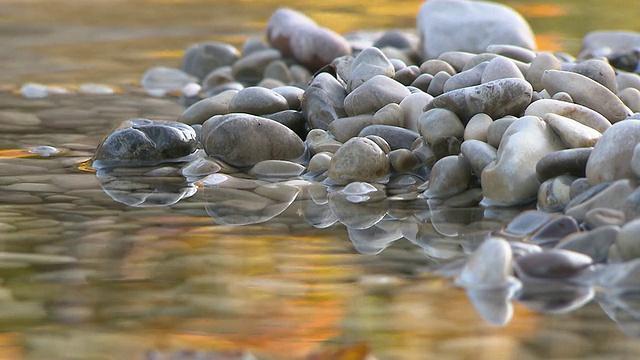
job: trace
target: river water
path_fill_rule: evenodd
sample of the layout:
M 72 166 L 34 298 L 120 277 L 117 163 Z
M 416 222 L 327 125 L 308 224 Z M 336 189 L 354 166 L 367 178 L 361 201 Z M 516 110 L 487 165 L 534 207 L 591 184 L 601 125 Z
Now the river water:
M 431 210 L 426 202 L 380 201 L 371 206 L 355 206 L 326 196 L 325 189 L 312 186 L 294 193 L 283 190 L 267 207 L 257 207 L 233 198 L 239 194 L 192 186 L 166 166 L 140 178 L 126 175 L 111 182 L 98 178 L 85 164 L 102 138 L 119 122 L 136 117 L 175 120 L 183 110 L 175 97 L 156 98 L 145 95 L 138 84 L 142 72 L 153 66 L 177 66 L 183 51 L 192 43 L 208 40 L 226 41 L 239 47 L 248 37 L 261 37 L 269 14 L 279 6 L 296 7 L 323 25 L 342 33 L 360 29 L 413 28 L 420 1 L 360 1 L 141 0 L 0 0 L 0 359 L 367 359 L 577 359 L 635 359 L 640 356 L 639 321 L 599 297 L 561 313 L 541 310 L 540 301 L 514 301 L 512 320 L 503 326 L 493 325 L 463 291 L 435 272 L 517 211 Z M 522 12 L 536 32 L 540 49 L 579 53 L 581 37 L 592 30 L 617 29 L 640 31 L 639 10 L 634 0 L 587 0 L 525 1 L 503 1 Z M 69 94 L 27 100 L 18 89 L 31 82 L 60 87 Z M 115 90 L 115 94 L 86 93 L 85 84 L 103 84 Z M 628 305 L 637 309 L 639 303 L 631 299 Z

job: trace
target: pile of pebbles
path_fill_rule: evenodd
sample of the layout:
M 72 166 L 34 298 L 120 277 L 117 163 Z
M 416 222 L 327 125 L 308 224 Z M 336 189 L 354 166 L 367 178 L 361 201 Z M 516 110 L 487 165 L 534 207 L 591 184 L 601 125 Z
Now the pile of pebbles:
M 535 36 L 522 16 L 502 5 L 479 1 L 430 0 L 423 5 L 417 18 L 417 34 L 394 30 L 381 33 L 357 32 L 343 37 L 294 10 L 281 8 L 273 13 L 266 28 L 266 41 L 250 38 L 239 50 L 229 44 L 210 42 L 193 45 L 185 51 L 180 68 L 152 68 L 143 76 L 142 85 L 156 96 L 179 90 L 186 109 L 176 121 L 129 120 L 103 140 L 94 157 L 94 166 L 104 173 L 112 168 L 186 162 L 181 173 L 201 186 L 218 186 L 220 175 L 278 180 L 300 179 L 322 183 L 335 190 L 351 184 L 395 185 L 386 195 L 397 202 L 428 198 L 430 205 L 454 208 L 480 207 L 509 208 L 535 204 L 536 210 L 525 211 L 468 252 L 471 257 L 443 271 L 479 298 L 479 309 L 488 297 L 493 305 L 488 321 L 503 325 L 509 318 L 509 300 L 526 289 L 551 288 L 559 281 L 619 295 L 640 287 L 636 274 L 640 269 L 640 131 L 640 33 L 598 32 L 586 35 L 580 56 L 535 50 Z M 355 203 L 367 203 L 361 196 L 353 196 Z M 401 183 L 411 184 L 399 191 Z

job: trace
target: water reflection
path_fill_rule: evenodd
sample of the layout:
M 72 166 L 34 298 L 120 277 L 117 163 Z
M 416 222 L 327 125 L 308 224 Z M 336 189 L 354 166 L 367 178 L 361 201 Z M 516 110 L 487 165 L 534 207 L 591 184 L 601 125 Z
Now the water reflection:
M 301 178 L 277 181 L 260 180 L 241 174 L 216 173 L 200 179 L 182 177 L 178 166 L 147 169 L 103 169 L 96 174 L 105 192 L 116 201 L 132 206 L 169 206 L 200 193 L 206 212 L 216 224 L 238 226 L 265 224 L 274 226 L 302 221 L 314 228 L 323 229 L 340 224 L 344 226 L 354 249 L 361 254 L 380 254 L 394 242 L 404 239 L 420 248 L 431 270 L 450 278 L 457 277 L 456 284 L 465 288 L 468 298 L 478 314 L 486 323 L 499 327 L 509 324 L 514 316 L 513 300 L 534 311 L 547 314 L 564 314 L 578 310 L 595 299 L 609 317 L 618 323 L 625 333 L 640 336 L 640 300 L 637 296 L 638 283 L 634 273 L 640 269 L 640 260 L 618 265 L 595 265 L 573 277 L 561 280 L 527 276 L 517 267 L 519 279 L 511 276 L 511 248 L 516 257 L 539 252 L 539 248 L 516 237 L 513 233 L 522 230 L 518 219 L 507 226 L 501 226 L 513 217 L 513 212 L 481 207 L 467 208 L 453 208 L 419 197 L 420 186 L 411 187 L 417 195 L 410 200 L 386 196 L 386 187 L 380 184 L 354 183 L 345 187 L 334 187 Z M 491 247 L 483 253 L 475 250 L 481 243 L 486 247 L 492 234 L 510 234 L 511 241 Z M 491 257 L 491 263 L 478 256 Z M 563 218 L 551 216 L 551 222 Z M 505 245 L 507 253 L 499 255 Z

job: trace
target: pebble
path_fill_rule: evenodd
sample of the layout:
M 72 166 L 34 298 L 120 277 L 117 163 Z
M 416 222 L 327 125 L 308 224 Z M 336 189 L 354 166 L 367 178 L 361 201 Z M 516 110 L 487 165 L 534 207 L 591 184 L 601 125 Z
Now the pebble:
M 471 182 L 471 168 L 468 162 L 464 157 L 456 156 L 446 156 L 436 162 L 433 166 L 429 179 L 428 189 L 424 192 L 424 196 L 429 198 L 433 197 L 445 199 L 461 193 L 467 189 Z
M 385 106 L 379 110 L 373 115 L 372 124 L 377 125 L 384 125 L 395 126 L 403 128 L 404 126 L 404 117 L 405 117 L 403 108 L 398 104 L 394 103 L 390 103 Z
M 436 58 L 447 51 L 462 51 L 474 53 L 483 53 L 490 44 L 506 44 L 519 46 L 528 49 L 535 49 L 535 40 L 531 28 L 522 16 L 510 8 L 500 4 L 482 1 L 452 0 L 432 0 L 423 4 L 419 11 L 417 19 L 417 30 L 422 41 L 421 45 L 422 57 L 429 59 Z M 455 38 L 449 35 L 456 34 Z
M 407 129 L 395 126 L 383 125 L 370 125 L 362 129 L 357 135 L 363 137 L 373 135 L 381 137 L 389 146 L 390 150 L 403 149 L 410 149 L 412 145 L 419 136 L 419 134 Z
M 440 108 L 433 108 L 423 113 L 418 119 L 418 123 L 420 134 L 424 138 L 427 143 L 433 143 L 437 138 L 449 136 L 460 138 L 462 138 L 466 129 L 456 114 L 451 110 Z
M 204 123 L 209 118 L 216 115 L 223 115 L 229 113 L 229 104 L 238 92 L 235 90 L 228 90 L 211 97 L 208 97 L 197 102 L 187 108 L 178 119 L 178 121 L 191 125 Z
M 497 150 L 487 143 L 477 140 L 471 140 L 467 140 L 462 143 L 460 149 L 462 153 L 468 161 L 472 169 L 472 173 L 479 178 L 485 168 L 497 158 Z
M 468 140 L 478 140 L 484 142 L 488 142 L 488 130 L 493 121 L 491 117 L 484 113 L 480 113 L 473 116 L 469 121 L 464 129 L 463 137 L 465 141 Z
M 329 167 L 327 180 L 334 184 L 347 184 L 354 181 L 378 182 L 383 180 L 390 174 L 390 163 L 385 153 L 374 141 L 361 137 L 351 138 L 337 150 L 331 160 Z
M 546 155 L 564 148 L 562 143 L 551 129 L 537 117 L 525 116 L 515 121 L 506 131 L 498 149 L 496 161 L 490 164 L 482 170 L 481 181 L 485 199 L 495 204 L 508 205 L 520 204 L 532 201 L 536 196 L 540 184 L 537 179 L 535 167 L 537 162 Z
M 510 78 L 525 79 L 522 73 L 519 69 L 514 63 L 514 62 L 506 58 L 499 56 L 489 61 L 486 66 L 482 74 L 481 83 L 485 83 L 496 80 Z
M 423 114 L 425 105 L 431 101 L 433 97 L 425 92 L 417 92 L 419 93 L 414 93 L 406 97 L 401 101 L 399 105 L 403 109 L 404 117 L 404 126 L 405 128 L 415 132 L 419 132 L 418 121 L 419 117 Z
M 303 115 L 300 111 L 292 110 L 285 110 L 276 113 L 265 115 L 264 117 L 275 121 L 285 126 L 295 132 L 301 139 L 305 139 L 308 131 L 306 121 Z
M 234 79 L 244 84 L 256 84 L 261 80 L 266 69 L 271 62 L 282 59 L 282 55 L 279 50 L 268 48 L 266 49 L 257 51 L 246 54 L 244 53 L 238 60 L 233 63 L 231 73 Z
M 583 75 L 599 83 L 608 89 L 613 93 L 618 93 L 618 88 L 616 80 L 616 74 L 614 69 L 607 61 L 598 59 L 590 59 L 578 63 L 574 66 L 570 68 L 570 71 Z
M 602 134 L 598 131 L 569 118 L 560 115 L 549 113 L 542 118 L 555 132 L 567 148 L 584 148 L 593 147 L 596 143 L 601 138 Z
M 543 118 L 546 114 L 551 113 L 569 118 L 594 129 L 602 133 L 611 126 L 611 123 L 602 115 L 584 106 L 578 104 L 574 104 L 554 99 L 541 99 L 530 104 L 525 111 L 525 115 L 533 115 Z
M 543 74 L 542 79 L 543 87 L 552 95 L 561 91 L 568 93 L 574 101 L 576 103 L 592 109 L 599 113 L 613 123 L 623 120 L 632 115 L 631 110 L 612 92 L 604 86 L 597 82 L 583 75 L 567 71 L 557 70 L 546 70 Z
M 357 55 L 351 63 L 347 85 L 347 91 L 350 93 L 366 81 L 377 75 L 382 75 L 393 78 L 395 74 L 395 70 L 388 58 L 384 55 L 380 49 L 373 47 L 366 48 Z
M 271 179 L 286 179 L 296 177 L 302 174 L 305 170 L 304 166 L 293 162 L 281 160 L 264 160 L 254 165 L 248 172 L 248 174 L 256 177 L 262 179 L 266 178 Z
M 400 103 L 406 97 L 410 95 L 410 91 L 403 85 L 389 77 L 382 75 L 376 75 L 362 84 L 344 98 L 344 109 L 349 116 L 353 116 L 363 114 L 373 114 L 385 106 L 390 103 Z
M 421 73 L 429 74 L 434 76 L 440 72 L 444 72 L 451 76 L 455 75 L 457 72 L 452 65 L 445 61 L 438 59 L 429 59 L 422 63 L 419 68 Z
M 359 115 L 341 118 L 339 118 L 330 123 L 327 130 L 332 135 L 340 142 L 344 143 L 349 139 L 356 136 L 365 128 L 371 125 L 373 121 L 373 115 L 369 114 L 362 115 Z
M 518 46 L 513 45 L 499 44 L 493 44 L 486 47 L 486 52 L 493 53 L 526 63 L 530 63 L 537 57 L 537 53 L 529 49 Z
M 595 263 L 603 263 L 607 261 L 610 246 L 614 243 L 616 236 L 620 230 L 620 226 L 609 225 L 605 225 L 590 231 L 586 231 L 576 232 L 567 236 L 556 245 L 556 248 L 582 253 L 592 258 Z
M 620 226 L 624 225 L 625 221 L 625 215 L 623 211 L 613 209 L 605 208 L 595 208 L 590 210 L 586 213 L 584 218 L 584 222 L 590 229 L 594 229 L 603 226 L 613 225 Z
M 323 72 L 316 76 L 304 92 L 301 102 L 301 106 L 303 114 L 312 129 L 319 129 L 326 130 L 331 122 L 338 118 L 347 116 L 344 105 L 346 95 L 346 90 L 342 84 L 334 77 L 329 74 Z
M 592 152 L 592 148 L 577 148 L 575 149 L 566 149 L 553 152 L 545 156 L 538 161 L 536 165 L 536 174 L 538 181 L 542 182 L 554 177 L 566 174 L 580 178 L 585 177 L 586 167 L 587 162 Z
M 504 134 L 507 130 L 518 118 L 512 116 L 508 116 L 498 119 L 497 119 L 490 124 L 487 130 L 487 140 L 488 144 L 497 149 L 501 142 Z
M 287 100 L 281 95 L 269 89 L 263 87 L 254 86 L 241 89 L 231 100 L 228 105 L 229 112 L 234 113 L 245 113 L 255 115 L 263 115 L 270 114 L 289 109 Z
M 224 66 L 230 66 L 238 59 L 240 55 L 237 49 L 232 45 L 220 42 L 204 42 L 193 45 L 186 50 L 181 61 L 181 70 L 199 79 L 203 79 L 212 71 L 217 68 Z
M 519 277 L 544 278 L 550 278 L 554 279 L 571 277 L 577 275 L 591 265 L 593 261 L 590 257 L 584 254 L 563 249 L 546 249 L 540 252 L 527 254 L 515 259 L 514 266 Z
M 417 66 L 411 65 L 396 71 L 393 77 L 395 80 L 406 86 L 413 85 L 416 80 L 422 74 Z M 429 74 L 424 74 L 427 75 Z
M 155 67 L 146 71 L 141 78 L 141 84 L 148 93 L 153 96 L 160 97 L 172 91 L 181 91 L 187 84 L 198 81 L 198 79 L 190 75 L 179 69 L 167 67 Z
M 327 132 L 323 130 L 319 129 L 312 129 L 307 135 L 305 142 L 310 151 L 312 155 L 323 152 L 334 153 L 342 146 L 342 143 L 338 141 Z
M 289 84 L 293 82 L 293 77 L 290 70 L 286 63 L 282 60 L 273 60 L 265 69 L 263 75 L 263 81 L 269 79 L 279 81 L 284 84 Z
M 615 243 L 609 248 L 609 260 L 622 261 L 629 261 L 640 257 L 640 219 L 635 219 L 625 224 L 618 233 L 615 238 Z
M 304 90 L 296 86 L 291 86 L 287 85 L 273 88 L 271 90 L 279 94 L 285 98 L 287 102 L 289 109 L 295 110 L 299 110 L 301 107 L 301 99 L 304 94 Z
M 604 132 L 600 140 L 595 145 L 586 167 L 586 176 L 592 186 L 600 183 L 622 179 L 639 179 L 632 170 L 631 162 L 636 145 L 640 142 L 640 120 L 629 120 L 614 124 L 611 128 Z
M 465 125 L 470 118 L 479 113 L 484 113 L 495 119 L 508 115 L 520 115 L 530 103 L 533 91 L 530 84 L 522 79 L 511 78 L 491 81 L 477 86 L 464 88 L 448 92 L 436 97 L 425 106 L 424 110 L 427 111 L 433 108 L 444 108 L 453 111 Z
M 640 90 L 633 88 L 625 88 L 617 93 L 617 95 L 628 108 L 635 113 L 640 112 Z
M 445 83 L 443 87 L 443 91 L 447 92 L 467 87 L 480 85 L 482 81 L 482 77 L 483 73 L 489 62 L 481 62 L 475 66 L 470 69 L 463 71 L 451 76 Z
M 460 274 L 455 280 L 456 285 L 467 288 L 486 289 L 493 289 L 495 290 L 506 287 L 515 280 L 512 276 L 512 252 L 511 247 L 507 241 L 501 238 L 495 237 L 491 237 L 483 241 L 480 245 L 472 254 L 465 264 Z
M 434 75 L 429 84 L 427 88 L 427 93 L 435 97 L 436 96 L 441 95 L 444 91 L 444 84 L 452 77 L 448 73 L 444 71 L 440 71 Z
M 562 175 L 550 178 L 542 182 L 538 190 L 537 199 L 537 209 L 546 212 L 559 212 L 563 210 L 570 201 L 570 189 L 571 185 L 576 178 L 570 175 Z
M 252 166 L 263 160 L 294 160 L 300 158 L 305 153 L 305 145 L 298 135 L 284 125 L 272 120 L 248 114 L 229 114 L 227 115 L 218 115 L 211 118 L 204 123 L 202 129 L 202 142 L 204 149 L 209 156 L 219 157 L 231 165 L 239 167 Z
M 626 197 L 630 195 L 636 188 L 635 183 L 627 179 L 623 179 L 610 183 L 602 183 L 592 187 L 587 191 L 576 197 L 568 204 L 565 210 L 565 214 L 574 218 L 578 221 L 582 222 L 587 212 L 596 208 L 606 208 L 624 211 Z
M 93 166 L 97 168 L 108 166 L 154 165 L 162 162 L 178 160 L 193 153 L 196 149 L 196 132 L 189 126 L 178 122 L 162 121 L 153 121 L 146 119 L 132 119 L 122 123 L 120 127 L 107 136 L 99 146 L 93 158 Z
M 288 8 L 280 8 L 272 13 L 267 25 L 266 34 L 270 44 L 277 49 L 286 57 L 292 58 L 312 71 L 316 71 L 336 58 L 345 55 L 351 55 L 351 46 L 343 37 L 333 31 L 318 25 L 304 14 Z
M 412 171 L 418 168 L 421 163 L 418 157 L 414 153 L 407 149 L 403 148 L 399 148 L 391 151 L 387 154 L 392 170 L 397 173 L 403 173 L 407 172 Z

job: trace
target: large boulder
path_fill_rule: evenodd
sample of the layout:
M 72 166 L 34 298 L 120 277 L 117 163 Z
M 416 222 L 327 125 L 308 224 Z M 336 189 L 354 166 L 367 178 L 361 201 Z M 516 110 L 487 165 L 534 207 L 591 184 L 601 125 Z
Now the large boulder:
M 450 51 L 464 51 L 474 53 L 481 53 L 486 51 L 487 46 L 494 44 L 506 44 L 519 46 L 532 50 L 536 48 L 534 35 L 529 25 L 522 16 L 507 6 L 491 2 L 462 0 L 430 0 L 421 6 L 417 19 L 417 27 L 421 42 L 422 56 L 426 59 L 436 58 L 443 53 Z

